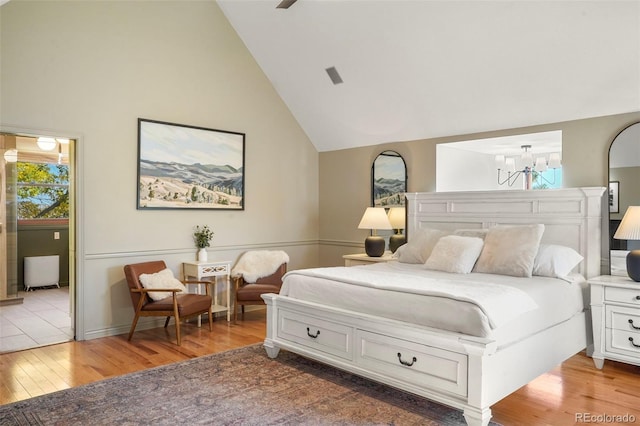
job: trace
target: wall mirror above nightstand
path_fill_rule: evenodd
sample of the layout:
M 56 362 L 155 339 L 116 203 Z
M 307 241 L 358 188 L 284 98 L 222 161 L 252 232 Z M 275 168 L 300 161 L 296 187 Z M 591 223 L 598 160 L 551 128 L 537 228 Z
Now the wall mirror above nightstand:
M 405 206 L 405 198 L 404 194 L 407 190 L 407 173 L 406 164 L 402 156 L 398 152 L 386 150 L 380 153 L 373 162 L 372 169 L 372 180 L 371 184 L 372 202 L 372 207 L 386 207 Z
M 640 205 L 640 187 L 637 183 L 640 179 L 640 123 L 633 123 L 621 130 L 612 141 L 609 151 L 609 239 L 611 274 L 626 276 L 626 255 L 629 250 L 640 249 L 640 241 L 612 239 L 628 207 L 634 205 Z
M 405 160 L 397 151 L 385 150 L 376 157 L 372 165 L 371 178 L 371 203 L 373 207 L 383 207 L 389 215 L 392 208 L 396 214 L 398 209 L 405 207 L 405 194 L 407 191 L 407 170 Z M 404 227 L 404 221 L 396 219 L 395 224 L 403 222 L 400 229 L 397 224 L 392 231 L 379 231 L 379 235 L 387 240 L 387 243 L 390 250 L 395 251 L 398 245 L 406 241 L 402 234 Z M 392 236 L 397 239 L 392 243 L 390 240 Z

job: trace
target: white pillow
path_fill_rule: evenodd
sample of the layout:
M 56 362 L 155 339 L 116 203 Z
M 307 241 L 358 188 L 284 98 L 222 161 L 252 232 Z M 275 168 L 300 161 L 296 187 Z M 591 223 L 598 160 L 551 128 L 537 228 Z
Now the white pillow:
M 490 228 L 484 241 L 484 246 L 473 271 L 477 272 L 506 275 L 520 277 L 531 277 L 535 259 L 544 230 L 544 224 L 536 225 L 500 226 Z
M 183 283 L 176 279 L 170 269 L 167 268 L 156 273 L 150 274 L 140 274 L 139 279 L 143 287 L 147 289 L 181 289 L 180 293 L 185 293 L 187 290 Z M 153 300 L 156 301 L 172 296 L 172 293 L 168 292 L 148 292 L 149 297 Z
M 473 237 L 480 238 L 484 240 L 489 230 L 490 229 L 478 228 L 476 229 L 458 229 L 454 231 L 453 235 L 455 235 L 467 237 Z
M 559 278 L 564 278 L 585 258 L 573 249 L 569 247 L 558 245 L 540 244 L 535 260 L 532 275 Z
M 424 266 L 428 269 L 454 273 L 466 274 L 471 272 L 482 250 L 484 243 L 481 238 L 473 237 L 468 237 L 453 235 L 449 235 L 439 239 Z
M 397 249 L 394 255 L 398 260 L 398 261 L 403 263 L 424 264 L 431 254 L 434 247 L 439 239 L 447 234 L 446 232 L 433 229 L 419 229 L 411 233 L 408 242 Z

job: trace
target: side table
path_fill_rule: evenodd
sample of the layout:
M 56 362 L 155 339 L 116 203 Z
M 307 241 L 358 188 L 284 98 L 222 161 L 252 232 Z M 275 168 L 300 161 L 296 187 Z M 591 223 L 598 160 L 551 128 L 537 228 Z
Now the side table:
M 603 367 L 605 359 L 608 359 L 640 366 L 640 283 L 636 283 L 628 277 L 607 275 L 587 279 L 590 286 L 592 323 L 594 344 L 593 358 L 595 366 L 599 369 Z
M 218 312 L 227 312 L 227 321 L 231 322 L 231 292 L 230 279 L 231 261 L 194 261 L 192 262 L 183 262 L 183 277 L 186 281 L 191 277 L 199 281 L 205 278 L 214 278 L 210 281 L 213 285 L 213 303 L 212 310 L 214 314 Z M 226 288 L 226 305 L 219 304 L 217 288 L 218 277 L 225 277 Z M 198 321 L 200 326 L 200 317 Z
M 393 255 L 390 251 L 386 251 L 381 257 L 370 257 L 364 253 L 355 254 L 343 255 L 343 258 L 345 262 L 345 266 L 349 267 L 351 266 L 372 264 L 373 263 L 386 262 L 394 260 Z

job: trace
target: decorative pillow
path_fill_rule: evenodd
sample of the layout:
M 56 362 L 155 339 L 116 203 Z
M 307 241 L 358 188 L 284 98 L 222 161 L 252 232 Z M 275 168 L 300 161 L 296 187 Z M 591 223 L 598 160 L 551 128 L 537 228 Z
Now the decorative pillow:
M 167 268 L 156 273 L 150 274 L 140 274 L 139 279 L 143 287 L 147 289 L 180 289 L 182 293 L 187 292 L 187 290 L 183 283 L 176 279 L 170 269 Z M 148 292 L 149 297 L 153 300 L 156 301 L 172 296 L 172 293 L 166 292 Z
M 544 224 L 536 225 L 506 226 L 498 226 L 489 229 L 484 241 L 484 246 L 474 269 L 475 272 L 498 274 L 520 277 L 531 277 L 535 259 L 544 230 Z
M 455 235 L 449 235 L 439 239 L 424 266 L 428 269 L 454 273 L 466 274 L 471 272 L 482 250 L 484 243 L 481 238 L 473 237 L 467 237 Z
M 564 278 L 585 258 L 573 249 L 569 247 L 559 245 L 541 244 L 536 255 L 532 275 L 559 278 Z
M 409 236 L 409 241 L 397 249 L 393 257 L 397 257 L 398 261 L 403 263 L 424 264 L 431 254 L 433 248 L 441 237 L 448 235 L 446 232 L 433 229 L 418 229 Z
M 467 237 L 473 237 L 480 238 L 484 240 L 489 230 L 487 229 L 477 228 L 479 229 L 458 229 L 454 231 L 453 235 L 455 235 Z

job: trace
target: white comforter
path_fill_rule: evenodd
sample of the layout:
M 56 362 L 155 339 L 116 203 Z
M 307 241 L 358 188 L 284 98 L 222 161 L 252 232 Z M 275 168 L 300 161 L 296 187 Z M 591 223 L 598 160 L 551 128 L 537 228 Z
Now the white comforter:
M 434 277 L 416 269 L 406 270 L 395 269 L 391 270 L 380 270 L 380 268 L 350 267 L 334 267 L 297 270 L 289 272 L 288 276 L 298 275 L 342 282 L 349 284 L 383 290 L 444 298 L 471 303 L 481 309 L 493 329 L 510 321 L 523 313 L 537 308 L 536 302 L 525 292 L 518 288 L 502 284 L 487 282 L 463 280 L 455 280 L 450 277 Z
M 423 265 L 414 265 L 395 262 L 388 262 L 364 266 L 329 268 L 292 271 L 286 275 L 280 294 L 286 296 L 355 311 L 479 337 L 490 337 L 504 344 L 511 342 L 565 320 L 583 310 L 583 278 L 576 276 L 576 283 L 545 277 L 521 278 L 488 274 L 454 274 L 426 270 Z

